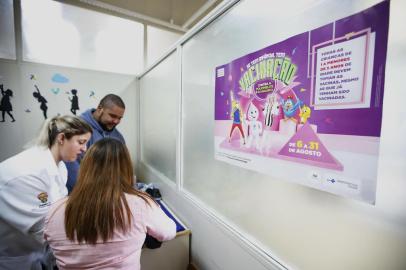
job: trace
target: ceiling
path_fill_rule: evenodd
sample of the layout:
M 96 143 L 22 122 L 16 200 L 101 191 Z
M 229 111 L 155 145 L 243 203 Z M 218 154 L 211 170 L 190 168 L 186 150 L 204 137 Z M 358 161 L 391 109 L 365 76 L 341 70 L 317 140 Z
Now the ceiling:
M 170 29 L 177 32 L 185 32 L 193 26 L 213 9 L 224 0 L 56 0 L 58 1 L 79 6 L 90 9 L 142 22 Z

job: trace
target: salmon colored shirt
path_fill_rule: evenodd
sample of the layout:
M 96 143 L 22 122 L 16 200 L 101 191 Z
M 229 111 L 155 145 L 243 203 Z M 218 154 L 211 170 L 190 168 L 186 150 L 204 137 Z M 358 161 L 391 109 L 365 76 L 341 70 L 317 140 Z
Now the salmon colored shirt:
M 55 255 L 57 264 L 60 270 L 69 269 L 123 269 L 139 270 L 141 250 L 147 233 L 160 241 L 165 241 L 174 238 L 176 234 L 176 226 L 174 222 L 166 216 L 164 212 L 156 204 L 151 202 L 151 207 L 143 200 L 137 196 L 126 194 L 126 198 L 133 215 L 132 226 L 130 230 L 124 234 L 120 231 L 115 232 L 113 238 L 104 243 L 101 241 L 95 245 L 81 244 L 67 240 L 64 223 L 64 218 L 66 202 L 66 198 L 54 204 L 46 217 L 44 235 Z

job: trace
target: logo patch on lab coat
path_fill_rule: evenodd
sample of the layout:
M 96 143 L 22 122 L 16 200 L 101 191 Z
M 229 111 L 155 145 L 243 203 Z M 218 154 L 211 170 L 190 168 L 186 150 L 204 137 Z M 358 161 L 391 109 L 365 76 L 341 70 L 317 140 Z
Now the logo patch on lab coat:
M 37 197 L 41 202 L 42 203 L 44 204 L 47 203 L 48 199 L 48 194 L 46 192 L 42 192 L 38 194 Z

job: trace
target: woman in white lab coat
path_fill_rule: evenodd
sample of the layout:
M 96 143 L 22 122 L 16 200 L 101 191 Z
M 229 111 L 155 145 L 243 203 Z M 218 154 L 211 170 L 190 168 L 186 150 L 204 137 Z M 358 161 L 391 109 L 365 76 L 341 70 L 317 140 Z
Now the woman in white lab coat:
M 0 163 L 0 269 L 24 270 L 29 269 L 41 269 L 49 263 L 43 237 L 44 219 L 52 203 L 67 195 L 66 183 L 67 179 L 67 170 L 63 161 L 73 161 L 86 150 L 86 144 L 92 134 L 92 128 L 80 118 L 72 116 L 58 116 L 51 119 L 46 120 L 36 141 L 34 146 Z

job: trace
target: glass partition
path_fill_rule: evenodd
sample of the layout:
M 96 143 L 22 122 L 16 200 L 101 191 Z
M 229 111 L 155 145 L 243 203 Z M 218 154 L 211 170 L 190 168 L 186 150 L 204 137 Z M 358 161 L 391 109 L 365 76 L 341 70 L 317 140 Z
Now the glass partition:
M 165 30 L 155 27 L 147 25 L 147 66 L 151 65 L 163 55 L 182 35 L 182 34 L 177 33 Z
M 2 0 L 0 3 L 0 33 L 1 37 L 0 42 L 0 58 L 11 59 L 16 59 L 15 35 L 14 22 L 13 0 Z
M 214 159 L 214 97 L 215 67 L 228 63 L 237 58 L 288 38 L 366 9 L 380 1 L 276 1 L 255 0 L 241 2 L 185 43 L 182 50 L 182 99 L 183 155 L 182 159 L 183 189 L 214 210 L 260 246 L 273 257 L 291 267 L 301 269 L 399 269 L 406 264 L 403 252 L 406 247 L 406 234 L 404 227 L 406 223 L 405 198 L 406 183 L 404 179 L 406 159 L 401 153 L 406 149 L 404 137 L 406 130 L 400 117 L 404 107 L 400 103 L 406 96 L 401 85 L 402 79 L 400 71 L 405 70 L 402 64 L 406 59 L 400 48 L 406 44 L 404 37 L 399 43 L 400 31 L 390 32 L 387 66 L 386 90 L 384 102 L 383 129 L 381 140 L 381 155 L 379 163 L 377 201 L 375 206 L 348 199 L 289 182 L 285 179 L 262 174 L 231 165 Z M 392 11 L 402 10 L 400 1 L 391 1 L 391 20 L 399 20 L 402 16 L 392 16 Z M 396 22 L 390 25 L 403 25 Z
M 140 83 L 140 123 L 141 153 L 141 162 L 152 167 L 163 174 L 171 181 L 176 182 L 176 145 L 178 126 L 179 96 L 179 89 L 178 85 L 179 75 L 178 62 L 176 56 L 178 54 L 174 53 L 170 55 L 157 66 L 141 78 Z

